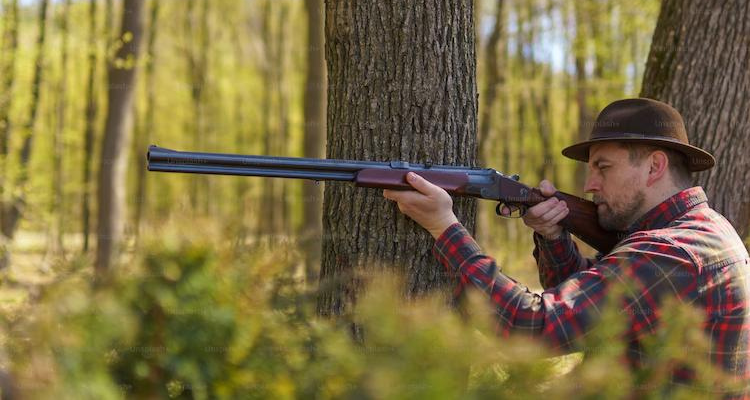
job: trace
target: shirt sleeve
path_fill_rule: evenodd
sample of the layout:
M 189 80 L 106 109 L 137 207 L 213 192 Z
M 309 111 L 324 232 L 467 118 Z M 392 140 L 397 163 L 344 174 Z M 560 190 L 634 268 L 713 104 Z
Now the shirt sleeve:
M 595 260 L 586 258 L 582 256 L 576 244 L 567 230 L 564 230 L 558 239 L 547 239 L 534 231 L 533 238 L 535 245 L 533 255 L 536 261 L 538 267 L 540 283 L 545 290 L 559 284 L 574 273 L 590 268 Z
M 599 318 L 606 299 L 607 292 L 613 283 L 624 283 L 624 302 L 622 311 L 630 318 L 627 336 L 634 337 L 654 329 L 661 297 L 670 292 L 679 296 L 695 288 L 696 276 L 692 261 L 687 253 L 678 246 L 656 237 L 640 236 L 624 240 L 613 252 L 597 261 L 589 268 L 572 273 L 558 284 L 537 294 L 501 272 L 494 259 L 482 254 L 479 247 L 462 225 L 454 224 L 439 237 L 433 249 L 433 253 L 447 270 L 460 276 L 462 284 L 469 282 L 488 296 L 496 310 L 496 331 L 502 335 L 519 332 L 542 337 L 555 348 L 569 350 L 574 349 L 578 339 L 591 329 L 595 320 Z

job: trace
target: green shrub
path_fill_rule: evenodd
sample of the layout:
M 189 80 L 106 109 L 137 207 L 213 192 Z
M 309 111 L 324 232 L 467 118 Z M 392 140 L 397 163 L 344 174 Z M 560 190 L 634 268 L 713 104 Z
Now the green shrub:
M 477 293 L 470 292 L 466 313 L 452 311 L 443 295 L 436 295 L 408 301 L 393 294 L 403 292 L 401 280 L 390 276 L 372 279 L 351 315 L 333 321 L 315 316 L 313 305 L 316 293 L 304 291 L 294 278 L 295 257 L 284 257 L 291 249 L 245 253 L 227 250 L 214 251 L 215 244 L 180 240 L 148 247 L 137 262 L 121 268 L 117 278 L 104 288 L 92 289 L 84 266 L 78 266 L 45 289 L 37 304 L 5 328 L 3 337 L 13 379 L 24 398 L 228 398 L 393 398 L 470 399 L 537 398 L 553 394 L 557 397 L 622 398 L 637 390 L 650 397 L 702 398 L 723 379 L 709 364 L 694 365 L 702 378 L 692 387 L 671 389 L 667 372 L 675 362 L 696 363 L 684 349 L 699 351 L 706 345 L 705 337 L 697 328 L 695 311 L 679 305 L 667 306 L 662 329 L 643 344 L 656 358 L 640 372 L 633 374 L 622 364 L 625 348 L 618 338 L 624 330 L 625 315 L 613 306 L 605 310 L 602 323 L 580 343 L 588 354 L 554 355 L 538 342 L 522 337 L 497 338 L 493 332 L 492 311 Z M 356 324 L 364 333 L 359 341 L 350 338 L 351 324 Z

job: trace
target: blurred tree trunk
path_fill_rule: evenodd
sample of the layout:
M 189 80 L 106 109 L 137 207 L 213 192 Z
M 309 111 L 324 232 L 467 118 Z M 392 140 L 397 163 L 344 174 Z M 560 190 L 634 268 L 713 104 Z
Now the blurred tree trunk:
M 114 25 L 115 23 L 114 15 L 115 13 L 113 0 L 105 0 L 105 15 L 104 19 L 105 25 L 105 34 L 106 38 L 105 45 L 105 54 L 108 55 L 110 50 L 112 46 L 112 43 L 115 38 L 116 33 Z
M 304 157 L 315 158 L 320 158 L 324 157 L 325 139 L 326 85 L 324 42 L 324 21 L 323 0 L 305 0 L 305 6 L 307 13 L 308 32 L 307 55 L 307 72 L 304 96 L 304 116 L 305 120 L 303 145 Z M 316 281 L 319 273 L 321 252 L 322 214 L 322 191 L 319 183 L 306 180 L 302 183 L 303 197 L 303 223 L 299 234 L 305 258 L 305 266 L 306 278 L 308 285 Z
M 744 0 L 663 0 L 644 75 L 641 96 L 662 100 L 674 106 L 684 117 L 691 143 L 712 153 L 717 158 L 717 166 L 710 170 L 696 174 L 694 183 L 705 188 L 711 206 L 726 216 L 742 237 L 747 237 L 750 221 L 750 178 L 750 96 L 750 41 L 750 3 Z
M 529 8 L 529 18 L 530 28 L 528 32 L 529 55 L 530 79 L 533 83 L 529 87 L 530 100 L 541 148 L 542 159 L 538 163 L 535 170 L 539 179 L 548 179 L 556 183 L 556 169 L 552 160 L 552 125 L 549 117 L 550 107 L 550 95 L 552 88 L 552 72 L 548 66 L 537 62 L 535 55 L 535 48 L 537 44 L 537 24 L 540 19 L 548 19 L 549 15 L 537 15 L 536 7 L 532 4 Z M 535 185 L 536 181 L 529 184 Z
M 198 0 L 187 0 L 187 8 L 184 23 L 184 31 L 188 41 L 184 51 L 186 56 L 191 92 L 192 116 L 191 127 L 186 131 L 192 131 L 193 149 L 201 149 L 205 148 L 207 129 L 205 121 L 205 112 L 204 97 L 207 78 L 209 38 L 208 25 L 208 0 L 202 0 L 201 7 L 196 17 L 195 5 Z M 201 210 L 204 214 L 208 213 L 210 197 L 208 190 L 209 180 L 205 175 L 195 175 L 190 177 L 190 193 L 191 205 L 194 212 Z M 196 44 L 196 34 L 198 39 Z
M 98 214 L 96 268 L 97 274 L 101 277 L 107 273 L 120 249 L 124 226 L 125 186 L 127 153 L 129 146 L 132 117 L 132 107 L 142 31 L 142 18 L 143 0 L 124 0 L 120 36 L 123 44 L 118 50 L 113 61 L 108 68 L 108 83 L 107 88 L 108 106 L 104 138 L 102 146 L 98 182 Z
M 247 198 L 250 185 L 247 178 L 235 179 L 234 191 L 236 200 L 234 203 L 234 221 L 236 230 L 234 234 L 235 242 L 239 248 L 244 248 L 248 234 L 248 226 L 247 221 L 248 209 Z M 252 133 L 255 128 L 250 125 L 247 121 L 247 93 L 243 90 L 236 90 L 234 100 L 234 111 L 233 115 L 235 148 L 239 151 L 245 151 L 250 147 L 250 143 L 248 139 L 252 137 Z M 233 24 L 231 28 L 231 34 L 232 44 L 235 55 L 235 71 L 241 71 L 247 69 L 247 58 L 246 60 L 243 38 L 239 24 Z
M 284 73 L 285 67 L 284 50 L 286 41 L 284 27 L 287 22 L 288 4 L 284 1 L 269 1 L 262 2 L 262 20 L 261 35 L 265 57 L 260 63 L 261 74 L 264 84 L 262 104 L 264 153 L 270 155 L 277 155 L 288 150 L 281 147 L 288 143 L 288 94 L 286 90 Z M 263 217 L 258 223 L 258 234 L 263 240 L 271 242 L 281 235 L 291 235 L 288 199 L 287 181 L 280 179 L 263 179 L 263 185 L 261 207 Z M 270 117 L 274 112 L 277 118 Z
M 271 119 L 272 103 L 272 91 L 273 73 L 272 68 L 274 64 L 272 47 L 271 43 L 273 39 L 271 24 L 273 16 L 272 0 L 264 0 L 262 4 L 262 17 L 261 37 L 264 54 L 263 59 L 259 60 L 263 85 L 263 93 L 261 103 L 261 117 L 263 121 L 263 150 L 265 155 L 273 155 L 275 147 L 274 135 L 272 131 Z M 263 241 L 270 241 L 273 236 L 279 233 L 279 219 L 277 203 L 276 189 L 279 183 L 277 179 L 262 179 L 261 210 L 257 228 L 258 237 Z
M 496 5 L 495 22 L 493 29 L 486 44 L 485 50 L 486 66 L 485 72 L 486 76 L 485 96 L 484 101 L 480 103 L 480 128 L 478 134 L 478 165 L 487 166 L 487 153 L 492 143 L 493 119 L 492 117 L 495 110 L 495 105 L 498 95 L 498 88 L 505 83 L 505 56 L 503 43 L 505 39 L 504 10 L 505 0 L 498 0 Z
M 3 23 L 2 43 L 0 47 L 0 77 L 2 77 L 0 92 L 0 201 L 6 201 L 5 197 L 7 192 L 6 187 L 9 181 L 6 173 L 8 150 L 8 146 L 11 130 L 10 111 L 12 106 L 13 94 L 13 88 L 15 80 L 16 51 L 18 46 L 18 39 L 19 13 L 17 0 L 3 2 Z M 0 221 L 2 221 L 2 215 L 0 215 Z
M 536 120 L 539 138 L 541 143 L 542 160 L 537 167 L 537 174 L 540 179 L 548 179 L 553 182 L 557 182 L 557 175 L 552 153 L 552 124 L 549 117 L 550 109 L 550 92 L 552 84 L 552 73 L 548 66 L 543 66 L 540 73 L 537 70 L 535 61 L 534 76 L 540 76 L 541 80 L 541 85 L 533 85 L 531 92 L 532 102 L 536 115 Z
M 98 0 L 90 0 L 89 7 L 89 17 L 88 60 L 89 64 L 86 91 L 86 101 L 84 143 L 83 170 L 82 226 L 83 242 L 83 252 L 88 252 L 89 248 L 90 225 L 91 227 L 90 218 L 91 210 L 90 199 L 93 185 L 92 180 L 92 167 L 96 126 L 98 110 L 98 102 L 96 94 L 95 85 L 97 73 L 97 62 L 98 64 L 96 43 L 97 35 L 97 6 Z
M 154 49 L 158 31 L 159 11 L 159 0 L 151 0 L 149 14 L 149 28 L 146 40 L 146 51 L 144 67 L 145 73 L 144 77 L 146 94 L 144 123 L 136 131 L 134 151 L 136 166 L 136 186 L 135 207 L 133 229 L 136 243 L 138 242 L 144 211 L 147 207 L 148 202 L 146 164 L 144 160 L 144 154 L 151 141 L 152 133 L 154 129 L 155 96 L 156 84 L 154 71 L 156 54 Z
M 275 76 L 278 111 L 278 136 L 277 147 L 274 152 L 278 155 L 284 154 L 288 154 L 289 149 L 281 146 L 289 146 L 289 132 L 288 111 L 289 95 L 286 83 L 286 63 L 285 59 L 286 49 L 286 31 L 289 5 L 284 1 L 278 1 L 279 9 L 279 16 L 277 22 L 277 37 L 274 55 L 274 65 L 272 69 Z M 278 209 L 276 213 L 279 217 L 279 225 L 278 230 L 288 239 L 291 235 L 291 222 L 289 204 L 289 180 L 283 179 L 278 181 L 280 188 L 280 198 L 275 199 L 274 203 Z
M 496 136 L 493 132 L 497 130 L 493 116 L 497 108 L 496 103 L 498 96 L 498 89 L 504 87 L 506 74 L 505 45 L 505 0 L 498 0 L 496 4 L 495 21 L 492 31 L 487 41 L 485 49 L 485 61 L 486 65 L 485 74 L 486 85 L 484 91 L 485 96 L 479 105 L 480 111 L 479 121 L 480 125 L 478 136 L 478 165 L 485 167 L 501 168 L 492 164 L 498 160 L 488 160 L 487 157 L 494 145 Z M 489 224 L 492 217 L 489 211 L 495 205 L 479 204 L 477 211 L 477 237 L 484 246 L 488 245 Z
M 573 142 L 583 141 L 587 139 L 591 130 L 595 111 L 591 110 L 589 106 L 589 83 L 586 70 L 586 65 L 588 61 L 587 46 L 589 35 L 587 29 L 588 17 L 583 2 L 576 1 L 573 3 L 574 13 L 574 19 L 575 31 L 573 48 L 574 58 L 574 66 L 576 86 L 576 101 L 578 112 L 578 133 Z M 586 165 L 583 163 L 575 163 L 575 190 L 582 194 L 586 173 Z
M 61 40 L 60 79 L 56 91 L 56 115 L 57 122 L 53 137 L 53 170 L 52 185 L 53 199 L 50 212 L 53 218 L 51 229 L 50 252 L 54 255 L 60 255 L 64 250 L 63 236 L 64 232 L 64 210 L 63 181 L 64 177 L 63 170 L 64 138 L 64 133 L 66 124 L 65 113 L 68 101 L 67 97 L 68 61 L 68 31 L 70 0 L 64 0 L 59 21 Z
M 513 144 L 516 155 L 516 171 L 525 176 L 527 152 L 527 143 L 526 139 L 528 126 L 527 105 L 529 102 L 529 84 L 528 61 L 525 54 L 525 50 L 529 46 L 528 39 L 528 34 L 529 26 L 532 22 L 529 18 L 528 8 L 525 3 L 515 3 L 515 9 L 517 21 L 516 40 L 516 51 L 517 73 L 519 83 L 517 87 L 516 98 L 517 109 L 515 110 L 517 116 L 516 137 Z M 526 236 L 519 230 L 513 230 L 515 245 L 510 249 L 514 254 L 514 258 L 518 257 L 518 249 L 523 249 Z
M 2 87 L 0 87 L 0 226 L 4 226 L 7 218 L 5 205 L 9 202 L 9 196 L 12 192 L 9 187 L 10 181 L 7 170 L 9 150 L 9 141 L 12 130 L 10 115 L 13 100 L 16 60 L 16 53 L 18 45 L 19 17 L 18 0 L 11 0 L 3 3 L 3 24 L 2 42 L 0 46 L 0 76 Z M 5 241 L 7 239 L 4 235 L 0 244 L 0 256 L 5 258 L 6 246 L 10 244 Z M 4 260 L 0 257 L 0 268 L 6 265 Z
M 28 118 L 23 129 L 24 139 L 19 160 L 20 172 L 10 201 L 3 201 L 0 205 L 3 217 L 0 228 L 2 235 L 2 253 L 0 260 L 0 269 L 7 267 L 10 261 L 10 254 L 7 247 L 12 240 L 17 229 L 19 220 L 25 207 L 25 186 L 28 180 L 28 174 L 27 170 L 34 141 L 35 128 L 40 102 L 40 89 L 42 78 L 44 58 L 44 50 L 46 38 L 46 31 L 48 0 L 42 0 L 39 7 L 39 12 L 37 21 L 39 32 L 36 44 L 36 56 L 31 88 L 31 99 Z
M 328 138 L 327 157 L 336 159 L 428 161 L 437 164 L 475 165 L 477 104 L 476 71 L 472 2 L 452 0 L 397 1 L 375 0 L 364 2 L 340 0 L 326 2 L 326 56 L 331 89 L 328 94 Z M 445 289 L 454 284 L 430 252 L 434 241 L 426 231 L 400 213 L 396 206 L 382 197 L 382 190 L 358 188 L 344 183 L 329 182 L 325 185 L 321 282 L 318 310 L 322 315 L 340 315 L 350 312 L 362 283 L 363 275 L 388 266 L 395 266 L 406 274 L 406 291 L 412 296 L 436 288 Z M 455 197 L 454 209 L 469 231 L 474 231 L 476 200 Z

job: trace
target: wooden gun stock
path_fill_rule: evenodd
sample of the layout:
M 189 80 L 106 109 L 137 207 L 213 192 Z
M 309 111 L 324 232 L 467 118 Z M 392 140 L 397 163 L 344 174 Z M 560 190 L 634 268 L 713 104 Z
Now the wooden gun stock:
M 570 213 L 562 220 L 560 221 L 559 225 L 563 226 L 566 230 L 605 255 L 610 252 L 621 239 L 622 234 L 618 232 L 606 231 L 598 224 L 597 205 L 591 201 L 563 192 L 557 191 L 552 195 L 558 199 L 565 201 Z M 531 189 L 540 197 L 540 201 L 547 200 L 541 194 L 538 189 Z

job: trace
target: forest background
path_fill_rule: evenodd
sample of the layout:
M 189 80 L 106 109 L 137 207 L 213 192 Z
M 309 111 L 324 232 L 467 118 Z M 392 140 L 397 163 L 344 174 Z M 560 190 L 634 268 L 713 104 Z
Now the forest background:
M 278 396 L 371 397 L 432 395 L 449 398 L 468 390 L 477 397 L 558 391 L 620 394 L 664 384 L 652 375 L 634 376 L 615 368 L 607 379 L 596 375 L 597 367 L 614 359 L 622 349 L 603 340 L 590 365 L 580 355 L 551 358 L 538 343 L 486 341 L 470 352 L 454 339 L 482 332 L 484 321 L 468 327 L 438 299 L 448 294 L 440 278 L 423 283 L 395 255 L 372 263 L 392 265 L 394 275 L 407 275 L 397 284 L 376 277 L 388 268 L 372 267 L 364 280 L 342 284 L 341 256 L 332 251 L 341 235 L 366 240 L 389 232 L 359 227 L 353 233 L 334 221 L 333 208 L 324 205 L 323 185 L 291 180 L 147 173 L 144 155 L 149 143 L 180 150 L 324 158 L 337 152 L 330 144 L 342 137 L 330 124 L 348 125 L 337 111 L 345 108 L 333 47 L 324 40 L 336 37 L 338 26 L 325 19 L 358 13 L 354 5 L 338 15 L 320 0 L 90 0 L 2 0 L 0 12 L 0 263 L 4 350 L 0 354 L 3 394 L 186 397 Z M 665 32 L 701 18 L 720 35 L 748 32 L 748 6 L 675 6 L 672 0 L 477 0 L 473 2 L 427 1 L 470 12 L 475 70 L 466 93 L 478 93 L 478 108 L 469 113 L 474 157 L 467 162 L 516 175 L 532 187 L 545 177 L 563 191 L 581 195 L 586 166 L 561 157 L 560 149 L 587 136 L 597 112 L 612 100 L 643 95 L 682 104 L 691 140 L 721 154 L 719 173 L 696 176 L 696 183 L 716 182 L 709 192 L 745 238 L 750 227 L 747 179 L 748 100 L 729 96 L 748 92 L 747 54 L 718 48 L 731 88 L 721 87 L 716 74 L 700 73 L 703 85 L 684 92 L 668 91 L 670 74 L 647 73 L 647 60 L 675 71 L 686 66 L 666 60 L 696 55 L 654 35 L 658 21 Z M 465 215 L 483 249 L 517 280 L 539 291 L 530 231 L 520 221 L 497 218 L 492 202 L 483 201 Z M 720 92 L 727 99 L 700 115 L 683 100 L 695 91 Z M 431 244 L 392 209 L 384 217 L 427 250 Z M 374 1 L 375 11 L 387 16 L 408 14 L 408 8 Z M 664 351 L 664 360 L 681 357 L 700 346 L 688 338 L 690 350 Z M 355 212 L 377 212 L 388 205 L 384 202 Z M 359 135 L 345 146 L 367 148 Z M 361 196 L 378 197 L 377 191 L 358 189 Z M 380 283 L 370 292 L 361 287 L 370 280 Z M 689 312 L 673 319 L 678 328 Z M 403 293 L 401 301 L 383 288 Z M 710 31 L 700 38 L 711 47 Z M 454 366 L 439 365 L 454 357 Z

